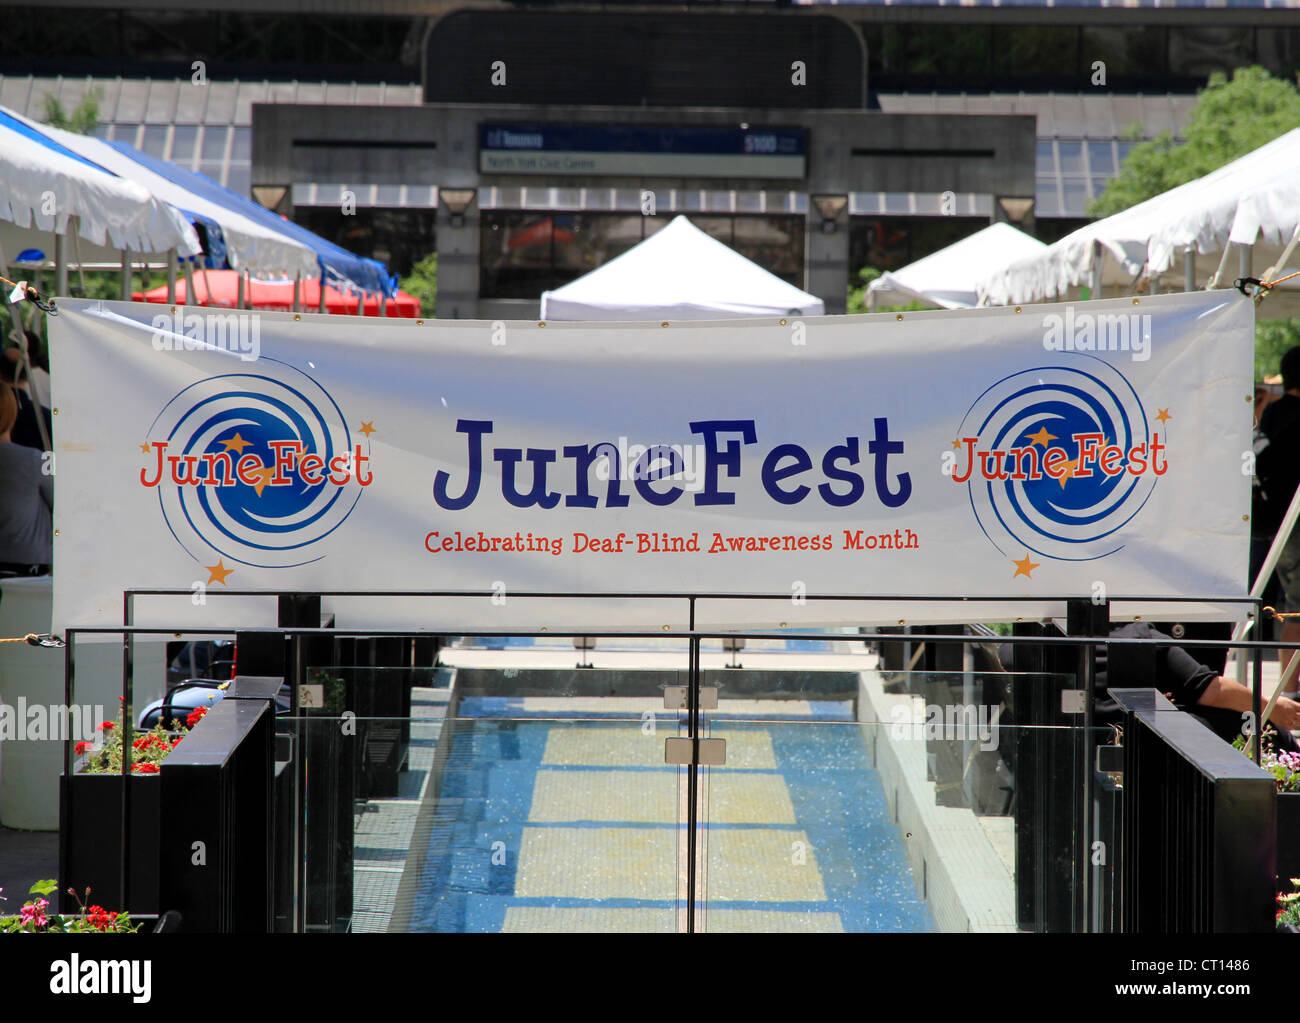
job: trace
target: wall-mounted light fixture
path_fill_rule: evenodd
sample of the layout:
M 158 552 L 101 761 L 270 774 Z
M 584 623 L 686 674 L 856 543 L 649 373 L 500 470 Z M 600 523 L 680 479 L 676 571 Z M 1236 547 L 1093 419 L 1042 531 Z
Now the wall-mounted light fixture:
M 289 188 L 285 186 L 273 185 L 255 185 L 251 190 L 253 199 L 264 207 L 278 213 L 284 213 L 281 207 L 289 193 Z
M 1034 198 L 1008 197 L 999 197 L 997 202 L 1011 223 L 1020 223 L 1024 222 L 1034 207 Z
M 476 190 L 468 188 L 439 188 L 439 197 L 450 213 L 450 226 L 457 228 L 464 226 L 464 214 L 476 197 Z
M 837 220 L 844 212 L 848 205 L 848 195 L 812 195 L 811 200 L 821 218 L 821 229 L 823 233 L 830 234 L 835 233 Z

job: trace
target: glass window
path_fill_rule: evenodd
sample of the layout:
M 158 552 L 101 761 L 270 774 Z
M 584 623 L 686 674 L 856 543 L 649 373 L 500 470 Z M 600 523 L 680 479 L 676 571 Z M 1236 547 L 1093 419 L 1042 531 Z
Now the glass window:
M 1062 179 L 1062 186 L 1063 216 L 1085 216 L 1088 202 L 1087 185 L 1086 180 L 1080 180 Z
M 1037 178 L 1035 202 L 1035 219 L 1038 224 L 1038 218 L 1060 216 L 1061 206 L 1057 188 L 1057 180 L 1053 178 Z
M 1115 174 L 1116 168 L 1111 142 L 1089 142 L 1087 145 L 1089 166 L 1092 174 Z
M 243 161 L 251 161 L 251 127 L 245 126 L 238 126 L 233 129 L 233 135 L 231 156 L 232 160 Z
M 850 250 L 851 273 L 866 267 L 873 267 L 882 271 L 898 269 L 910 262 L 909 255 L 910 242 L 909 225 L 915 222 L 897 218 L 855 217 L 851 219 Z
M 1038 174 L 1055 174 L 1055 158 L 1052 140 L 1038 140 L 1036 148 L 1036 165 Z
M 1092 194 L 1093 198 L 1099 197 L 1105 190 L 1109 182 L 1112 178 L 1108 176 L 1094 176 L 1091 178 L 1092 188 Z
M 198 172 L 210 178 L 214 181 L 220 184 L 224 184 L 224 176 L 225 166 L 224 162 L 216 161 L 208 161 L 204 160 L 199 162 Z
M 143 140 L 140 148 L 149 155 L 160 159 L 165 158 L 168 133 L 168 127 L 164 125 L 145 125 Z
M 226 154 L 227 128 L 209 125 L 204 132 L 202 146 L 202 160 L 207 161 L 224 161 Z
M 231 164 L 226 184 L 227 187 L 247 197 L 251 195 L 250 189 L 251 181 L 251 167 L 247 164 Z
M 1235 68 L 1247 66 L 1255 62 L 1254 31 L 1250 26 L 1207 25 L 1203 26 L 1182 26 L 1171 28 L 1169 38 L 1169 74 L 1202 78 L 1217 70 L 1228 72 Z
M 138 141 L 138 130 L 140 126 L 134 123 L 118 123 L 113 126 L 112 140 L 124 142 L 129 145 L 136 146 Z
M 804 272 L 804 218 L 796 216 L 736 216 L 733 221 L 734 249 L 748 259 L 791 284 L 802 287 Z
M 1030 77 L 1058 78 L 1075 74 L 1079 69 L 1079 30 L 1073 27 L 1039 26 L 995 26 L 992 30 L 992 57 L 995 73 L 1005 77 L 1017 78 Z
M 1058 141 L 1057 145 L 1061 174 L 1080 174 L 1084 172 L 1083 159 L 1083 146 L 1081 142 L 1074 142 Z
M 552 239 L 555 228 L 552 217 L 544 213 L 524 210 L 491 210 L 482 212 L 480 223 L 480 294 L 488 298 L 539 298 L 541 292 L 554 286 Z
M 731 217 L 704 216 L 692 217 L 692 223 L 700 230 L 719 241 L 729 246 L 733 246 L 733 221 Z
M 1138 143 L 1133 141 L 1118 141 L 1116 145 L 1118 152 L 1118 157 L 1121 164 L 1125 161 L 1127 157 L 1132 150 Z
M 191 170 L 198 137 L 198 125 L 175 125 L 173 132 L 172 147 L 170 161 Z

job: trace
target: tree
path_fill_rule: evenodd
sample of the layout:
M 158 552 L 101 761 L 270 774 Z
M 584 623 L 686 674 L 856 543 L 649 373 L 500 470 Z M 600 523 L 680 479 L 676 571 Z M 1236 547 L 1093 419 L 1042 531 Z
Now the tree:
M 1230 82 L 1221 71 L 1211 75 L 1188 119 L 1185 142 L 1179 145 L 1168 131 L 1133 147 L 1117 175 L 1088 209 L 1090 216 L 1108 216 L 1175 187 L 1201 177 L 1300 126 L 1300 91 L 1289 81 L 1276 78 L 1260 67 L 1236 69 Z M 1135 124 L 1125 133 L 1128 138 L 1140 137 L 1141 126 Z
M 422 314 L 426 318 L 433 318 L 435 314 L 437 283 L 437 252 L 430 254 L 413 266 L 411 272 L 402 279 L 402 288 L 420 301 Z
M 67 113 L 61 101 L 54 94 L 47 94 L 44 99 L 45 120 L 50 126 L 82 134 L 91 134 L 99 123 L 99 105 L 100 93 L 97 88 L 85 95 L 71 115 Z
M 1262 68 L 1252 67 L 1235 70 L 1230 81 L 1221 71 L 1211 75 L 1190 115 L 1183 143 L 1179 144 L 1168 131 L 1135 146 L 1103 193 L 1088 207 L 1090 216 L 1108 216 L 1207 174 L 1300 126 L 1300 91 L 1291 81 L 1275 78 Z M 1276 373 L 1281 353 L 1300 342 L 1300 318 L 1257 320 L 1255 355 L 1257 378 Z M 1134 124 L 1125 134 L 1130 138 L 1140 137 L 1141 126 Z M 1267 298 L 1261 308 L 1267 310 Z

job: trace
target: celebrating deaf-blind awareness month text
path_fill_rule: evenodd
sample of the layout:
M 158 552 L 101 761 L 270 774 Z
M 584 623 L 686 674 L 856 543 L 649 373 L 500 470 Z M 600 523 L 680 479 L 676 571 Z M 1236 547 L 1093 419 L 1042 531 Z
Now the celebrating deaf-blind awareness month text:
M 635 466 L 619 465 L 620 451 L 608 443 L 567 445 L 560 448 L 493 447 L 490 457 L 500 465 L 501 496 L 511 507 L 551 509 L 559 506 L 588 509 L 629 507 L 634 496 L 651 507 L 667 507 L 684 498 L 701 507 L 736 504 L 736 494 L 724 486 L 723 477 L 740 477 L 742 446 L 759 443 L 755 419 L 691 421 L 689 430 L 701 439 L 698 486 L 679 486 L 686 464 L 679 446 L 661 445 L 644 449 Z M 567 549 L 574 554 L 634 554 L 915 549 L 920 547 L 918 534 L 906 527 L 879 534 L 851 528 L 834 533 L 767 535 L 708 533 L 622 532 L 605 535 L 577 532 L 565 537 L 520 532 L 498 535 L 474 529 L 430 531 L 425 538 L 425 549 L 433 554 L 517 552 L 559 555 Z M 765 493 L 779 505 L 797 505 L 811 498 L 832 507 L 847 507 L 864 500 L 868 486 L 862 474 L 851 468 L 862 461 L 862 447 L 873 462 L 872 479 L 876 498 L 884 507 L 899 508 L 911 497 L 911 478 L 907 471 L 892 473 L 888 457 L 904 453 L 904 442 L 890 438 L 888 420 L 874 418 L 874 436 L 863 445 L 856 436 L 828 448 L 820 459 L 821 479 L 804 476 L 814 470 L 814 458 L 801 444 L 775 444 L 763 459 L 759 475 Z M 458 420 L 456 430 L 465 436 L 467 476 L 455 494 L 452 473 L 438 471 L 432 493 L 438 506 L 449 511 L 466 511 L 480 496 L 485 461 L 484 438 L 496 429 L 490 420 Z M 524 459 L 531 463 L 531 485 L 525 493 L 520 490 L 517 472 Z M 562 481 L 571 485 L 567 493 L 550 488 Z

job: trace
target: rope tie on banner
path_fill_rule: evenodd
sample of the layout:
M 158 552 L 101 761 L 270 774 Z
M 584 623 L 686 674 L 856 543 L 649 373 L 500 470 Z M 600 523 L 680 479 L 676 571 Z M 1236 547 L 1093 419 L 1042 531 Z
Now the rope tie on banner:
M 64 640 L 52 634 L 39 634 L 31 633 L 22 637 L 0 638 L 0 644 L 13 643 L 26 643 L 32 646 L 48 648 L 62 648 L 67 645 Z
M 0 282 L 14 288 L 16 292 L 21 293 L 17 296 L 10 294 L 10 301 L 15 304 L 19 301 L 26 300 L 31 302 L 43 311 L 51 315 L 58 315 L 58 310 L 53 299 L 40 294 L 36 288 L 25 281 L 16 282 L 0 275 Z
M 1300 618 L 1300 612 L 1280 612 L 1269 606 L 1265 606 L 1262 610 L 1263 616 L 1271 618 L 1275 618 L 1283 621 Z
M 1300 276 L 1300 271 L 1275 280 L 1266 282 L 1257 278 L 1249 277 L 1238 278 L 1233 284 L 1244 296 L 1259 298 L 1266 294 L 1278 285 L 1284 282 Z M 1260 289 L 1254 292 L 1248 291 L 1247 287 L 1252 285 Z

